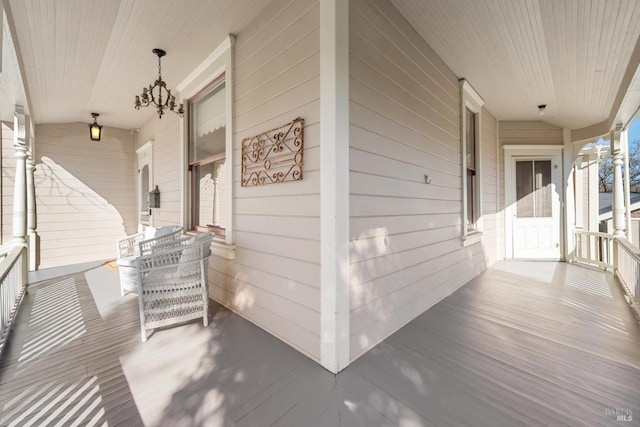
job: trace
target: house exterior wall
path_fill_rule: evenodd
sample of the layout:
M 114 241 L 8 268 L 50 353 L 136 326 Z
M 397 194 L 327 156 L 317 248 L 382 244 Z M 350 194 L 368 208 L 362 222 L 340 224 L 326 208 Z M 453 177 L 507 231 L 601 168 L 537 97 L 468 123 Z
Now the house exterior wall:
M 497 143 L 498 133 L 498 123 L 496 119 L 486 107 L 482 109 L 481 137 L 481 163 L 482 185 L 482 230 L 483 234 L 482 243 L 483 250 L 486 257 L 487 267 L 504 258 L 504 246 L 499 239 L 500 229 L 503 222 L 503 212 L 499 206 L 499 194 L 498 173 L 499 169 Z
M 3 244 L 9 242 L 12 238 L 13 201 L 15 177 L 15 166 L 16 164 L 13 145 L 13 124 L 6 122 L 0 122 L 1 160 L 2 182 L 0 187 L 1 193 L 1 235 Z
M 1 162 L 2 160 L 2 183 L 0 187 L 2 202 L 0 206 L 2 210 L 0 217 L 2 220 L 2 243 L 6 243 L 11 240 L 12 234 L 12 228 L 13 214 L 12 210 L 13 202 L 13 186 L 15 181 L 16 169 L 16 163 L 13 154 L 13 126 L 6 122 L 0 122 L 0 140 L 2 143 Z
M 292 2 L 277 0 L 268 7 L 258 21 L 237 35 L 235 54 L 235 83 L 234 190 L 235 204 L 234 211 L 236 256 L 234 261 L 214 260 L 215 273 L 210 288 L 214 297 L 315 360 L 320 361 L 320 242 L 319 57 L 319 0 L 307 0 Z M 252 187 L 240 187 L 241 140 L 287 123 L 298 117 L 305 119 L 303 181 Z M 284 21 L 288 25 L 273 25 Z
M 537 121 L 500 121 L 499 128 L 500 142 L 501 146 L 506 144 L 515 145 L 564 145 L 563 134 L 563 129 L 548 123 Z
M 36 160 L 35 182 L 36 188 L 37 229 L 40 240 L 40 268 L 46 268 L 115 258 L 115 240 L 136 231 L 134 153 L 134 138 L 127 129 L 104 128 L 102 140 L 98 142 L 90 141 L 86 124 L 82 123 L 67 124 L 44 124 L 35 126 Z M 11 209 L 5 204 L 4 209 Z
M 464 247 L 462 239 L 462 193 L 460 115 L 460 88 L 457 77 L 387 1 L 352 0 L 350 4 L 350 238 L 351 360 L 355 359 L 412 319 L 466 283 L 497 258 L 496 205 L 496 121 L 485 108 L 481 120 L 481 165 L 483 196 L 483 241 Z M 425 184 L 424 174 L 430 175 L 431 183 Z
M 172 113 L 167 113 L 161 120 L 155 115 L 141 128 L 136 137 L 136 149 L 148 142 L 152 141 L 153 170 L 152 183 L 157 186 L 161 194 L 160 199 L 160 208 L 152 209 L 151 224 L 156 227 L 181 224 L 181 194 L 182 190 L 181 183 L 181 176 L 182 170 L 180 161 L 182 149 L 180 135 L 180 119 Z M 137 165 L 137 155 L 134 161 Z
M 209 286 L 210 296 L 315 360 L 320 361 L 320 214 L 319 83 L 319 0 L 284 1 L 274 0 L 257 21 L 235 35 L 233 78 L 234 131 L 233 138 L 233 232 L 235 248 L 232 259 L 214 254 L 209 261 Z M 303 180 L 299 181 L 253 187 L 241 187 L 241 140 L 292 122 L 297 116 L 305 119 Z M 162 193 L 161 208 L 157 210 L 153 225 L 181 223 L 180 185 L 185 167 L 178 164 L 185 145 L 179 119 L 165 116 L 161 121 L 154 117 L 139 132 L 137 146 L 153 139 L 153 178 Z M 183 89 L 185 95 L 210 82 L 211 73 L 224 66 L 223 60 L 217 60 Z

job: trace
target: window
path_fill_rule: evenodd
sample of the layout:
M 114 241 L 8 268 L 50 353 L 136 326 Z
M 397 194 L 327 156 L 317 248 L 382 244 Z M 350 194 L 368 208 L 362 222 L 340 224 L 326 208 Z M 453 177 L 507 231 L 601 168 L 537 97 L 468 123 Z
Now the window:
M 139 206 L 140 214 L 140 223 L 147 225 L 149 221 L 150 214 L 149 213 L 150 208 L 149 207 L 149 165 L 145 164 L 142 169 L 140 173 L 141 175 L 139 180 L 140 182 L 139 194 L 140 208 Z
M 200 93 L 195 96 L 188 101 L 188 119 L 189 123 L 188 134 L 188 164 L 191 201 L 191 220 L 192 228 L 199 231 L 210 231 L 218 235 L 224 236 L 227 224 L 226 193 L 227 186 L 226 159 L 226 110 L 225 80 L 224 76 L 217 79 Z
M 481 119 L 481 110 L 484 103 L 482 99 L 466 80 L 462 79 L 460 83 L 461 87 L 461 122 L 462 180 L 462 190 L 463 206 L 462 215 L 463 233 L 462 238 L 467 243 L 474 243 L 478 240 L 468 238 L 480 235 L 482 215 L 481 188 L 481 141 L 480 137 Z
M 477 221 L 476 198 L 476 131 L 476 114 L 466 108 L 465 120 L 466 120 L 466 168 L 467 190 L 466 210 L 467 208 L 466 225 L 468 230 L 475 230 Z
M 516 164 L 516 216 L 519 218 L 531 218 L 552 217 L 551 160 L 518 160 Z
M 228 260 L 234 259 L 235 255 L 233 216 L 233 137 L 233 119 L 232 114 L 234 78 L 233 65 L 234 36 L 229 34 L 196 69 L 192 74 L 176 87 L 186 105 L 186 118 L 180 123 L 182 147 L 181 164 L 182 169 L 180 186 L 181 208 L 181 220 L 186 227 L 193 230 L 213 232 L 215 236 L 211 249 L 213 254 Z

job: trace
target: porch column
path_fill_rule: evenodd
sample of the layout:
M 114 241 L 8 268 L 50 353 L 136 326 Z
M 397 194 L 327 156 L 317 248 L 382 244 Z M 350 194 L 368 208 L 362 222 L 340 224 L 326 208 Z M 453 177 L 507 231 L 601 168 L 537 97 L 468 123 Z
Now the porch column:
M 220 180 L 220 172 L 223 162 L 219 162 L 214 164 L 213 177 L 214 188 L 213 203 L 212 225 L 216 226 L 220 226 L 220 220 L 219 197 L 219 192 L 218 187 Z
M 625 237 L 625 216 L 624 193 L 622 171 L 623 159 L 624 155 L 621 148 L 621 137 L 622 125 L 617 125 L 615 130 L 611 131 L 610 136 L 610 147 L 613 163 L 613 201 L 612 205 L 614 236 L 619 237 Z
M 12 230 L 14 240 L 26 246 L 27 224 L 27 188 L 26 175 L 27 143 L 25 117 L 22 107 L 16 106 L 16 111 L 14 115 L 14 144 L 16 163 L 14 187 L 13 214 L 13 226 Z
M 563 131 L 564 148 L 563 153 L 563 189 L 560 193 L 563 207 L 563 224 L 562 228 L 564 228 L 563 250 L 564 260 L 572 260 L 575 249 L 575 239 L 574 235 L 576 218 L 575 213 L 575 195 L 574 186 L 569 184 L 574 182 L 574 165 L 576 157 L 575 146 L 571 138 L 571 131 L 565 128 Z
M 631 225 L 630 198 L 630 179 L 628 171 L 629 171 L 629 160 L 628 137 L 628 129 L 623 129 L 620 134 L 620 143 L 624 161 L 623 165 L 625 173 L 623 179 L 625 215 L 625 221 L 626 237 L 629 242 L 634 243 L 634 241 Z
M 27 154 L 26 167 L 27 206 L 27 234 L 29 249 L 29 271 L 35 271 L 37 268 L 36 255 L 37 257 L 37 223 L 35 199 L 35 182 L 34 180 L 35 164 L 32 152 L 29 150 Z
M 320 189 L 321 209 L 321 264 L 320 309 L 321 313 L 320 352 L 322 366 L 333 373 L 339 372 L 349 364 L 350 353 L 349 252 L 349 27 L 349 11 L 348 0 L 320 0 L 320 127 L 321 185 Z

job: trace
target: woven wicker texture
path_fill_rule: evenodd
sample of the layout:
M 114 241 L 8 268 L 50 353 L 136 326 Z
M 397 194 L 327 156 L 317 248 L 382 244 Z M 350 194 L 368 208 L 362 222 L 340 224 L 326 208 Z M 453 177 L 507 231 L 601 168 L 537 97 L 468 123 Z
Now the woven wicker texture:
M 117 261 L 119 268 L 121 295 L 131 292 L 137 292 L 137 276 L 135 259 L 142 254 L 146 254 L 151 253 L 153 247 L 159 245 L 166 247 L 177 241 L 182 235 L 182 226 L 167 226 L 159 228 L 155 232 L 155 237 L 145 240 L 145 233 L 138 233 L 119 240 L 117 244 L 118 252 L 118 257 Z
M 210 247 L 213 236 L 209 233 L 202 233 L 195 236 L 175 240 L 178 244 L 171 247 L 160 245 L 148 255 L 143 255 L 137 259 L 137 280 L 139 292 L 139 302 L 142 342 L 147 340 L 147 330 L 182 322 L 193 319 L 202 317 L 204 326 L 208 325 L 207 311 L 208 307 L 208 293 L 207 280 L 208 258 L 210 254 Z

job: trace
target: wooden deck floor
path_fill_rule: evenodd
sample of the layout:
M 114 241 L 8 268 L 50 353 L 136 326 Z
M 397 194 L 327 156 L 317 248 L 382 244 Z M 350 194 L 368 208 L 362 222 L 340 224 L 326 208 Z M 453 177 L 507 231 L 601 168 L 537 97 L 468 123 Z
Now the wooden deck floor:
M 117 273 L 103 267 L 33 286 L 23 305 L 4 357 L 0 361 L 0 425 L 67 425 L 348 426 L 401 426 L 640 425 L 640 328 L 625 304 L 613 277 L 597 271 L 569 264 L 503 262 L 463 287 L 360 358 L 336 377 L 283 343 L 224 308 L 212 303 L 209 328 L 198 322 L 155 332 L 144 345 L 140 340 L 136 296 L 119 297 Z M 630 422 L 615 421 L 617 415 L 633 418 Z

